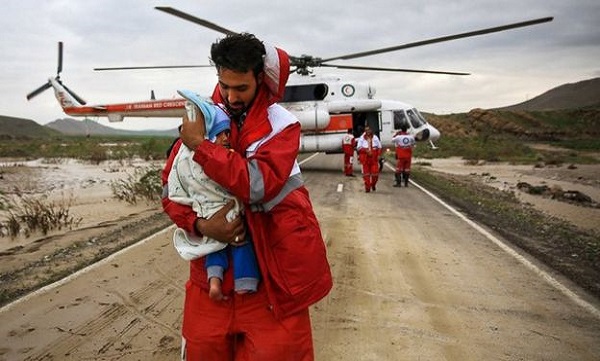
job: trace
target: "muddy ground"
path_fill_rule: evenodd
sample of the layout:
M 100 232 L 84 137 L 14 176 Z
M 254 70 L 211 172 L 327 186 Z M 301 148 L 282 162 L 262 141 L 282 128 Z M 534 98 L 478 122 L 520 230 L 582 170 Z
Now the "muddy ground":
M 359 179 L 342 179 L 348 190 L 345 196 L 330 193 L 324 185 L 330 177 L 341 178 L 324 173 L 318 167 L 315 174 L 307 173 L 307 184 L 313 193 L 318 215 L 325 231 L 336 281 L 336 291 L 323 302 L 316 306 L 315 333 L 317 352 L 324 359 L 334 355 L 346 355 L 346 359 L 392 359 L 400 344 L 411 352 L 417 352 L 414 356 L 430 353 L 435 356 L 446 355 L 444 359 L 453 360 L 477 359 L 474 355 L 489 355 L 493 347 L 476 347 L 476 338 L 491 332 L 490 338 L 497 338 L 499 332 L 508 332 L 501 337 L 511 337 L 510 327 L 503 320 L 500 326 L 488 324 L 499 311 L 487 310 L 490 305 L 481 306 L 462 306 L 442 312 L 441 300 L 452 300 L 459 295 L 449 296 L 450 289 L 443 288 L 443 283 L 433 287 L 439 280 L 433 279 L 433 271 L 449 277 L 461 278 L 465 291 L 468 284 L 483 283 L 468 299 L 474 299 L 474 294 L 481 294 L 502 309 L 510 302 L 503 293 L 509 286 L 497 279 L 499 290 L 492 290 L 489 281 L 469 281 L 466 277 L 476 276 L 481 272 L 468 269 L 448 273 L 452 264 L 475 267 L 458 255 L 466 245 L 454 245 L 440 238 L 438 244 L 449 248 L 440 252 L 427 246 L 434 254 L 426 255 L 413 241 L 425 243 L 438 238 L 430 235 L 440 222 L 446 223 L 449 218 L 445 215 L 435 221 L 426 219 L 417 212 L 425 209 L 423 204 L 410 211 L 415 214 L 406 216 L 412 236 L 397 242 L 386 242 L 389 236 L 397 236 L 397 230 L 385 228 L 394 226 L 389 216 L 382 216 L 375 230 L 386 233 L 377 239 L 365 238 L 358 225 L 365 217 L 361 215 L 364 210 L 357 211 L 362 203 L 379 197 L 379 202 L 369 206 L 375 209 L 388 201 L 392 194 L 395 198 L 404 191 L 416 197 L 417 188 L 405 189 L 390 188 L 391 176 L 389 172 L 382 174 L 382 185 L 370 199 L 362 194 Z M 70 209 L 74 217 L 81 218 L 79 225 L 73 229 L 54 230 L 45 236 L 36 234 L 29 237 L 21 236 L 16 238 L 0 237 L 0 269 L 2 280 L 3 304 L 54 280 L 65 276 L 82 267 L 170 225 L 170 221 L 162 213 L 158 205 L 141 203 L 132 205 L 113 199 L 109 182 L 126 177 L 137 169 L 149 165 L 142 161 L 126 163 L 106 164 L 99 166 L 70 161 L 49 165 L 40 160 L 26 163 L 5 162 L 2 168 L 2 191 L 8 193 L 16 187 L 22 192 L 41 195 L 49 192 L 56 199 L 64 199 L 66 193 L 72 200 Z M 505 164 L 487 164 L 469 165 L 458 159 L 428 160 L 430 169 L 450 175 L 461 175 L 478 184 L 491 185 L 500 189 L 513 189 L 523 201 L 531 204 L 538 209 L 570 222 L 587 231 L 600 231 L 600 210 L 517 191 L 516 183 L 525 182 L 536 185 L 540 184 L 578 190 L 589 195 L 597 202 L 600 197 L 599 193 L 600 166 L 581 166 L 576 169 L 558 168 L 537 169 L 532 166 L 513 166 Z M 76 357 L 77 349 L 84 350 L 82 338 L 92 339 L 97 336 L 66 328 L 59 325 L 35 326 L 27 322 L 18 326 L 1 330 L 3 340 L 25 339 L 27 333 L 41 332 L 49 327 L 60 335 L 71 333 L 69 343 L 64 338 L 59 348 L 47 346 L 47 352 L 25 347 L 17 351 L 24 355 L 41 355 L 30 359 L 44 359 L 46 353 L 64 352 L 60 347 L 68 345 L 70 358 Z M 422 305 L 433 323 L 432 329 L 420 324 L 409 328 L 410 320 L 422 317 L 423 310 L 405 315 L 407 323 L 394 326 L 399 337 L 398 341 L 373 338 L 368 335 L 383 331 L 382 325 L 391 325 L 389 320 L 403 316 L 384 313 L 384 309 L 397 305 L 410 309 Z M 465 327 L 460 325 L 461 319 L 454 319 L 457 312 L 487 311 L 492 311 L 492 317 L 482 315 L 484 332 L 475 332 L 471 341 L 457 344 L 447 341 L 465 334 Z M 180 319 L 175 316 L 173 325 L 162 324 L 152 335 L 160 340 L 158 350 L 164 350 L 172 357 L 177 354 L 177 335 Z M 552 340 L 540 340 L 540 346 L 527 350 L 528 341 L 523 339 L 522 351 L 510 350 L 520 357 L 514 359 L 529 359 L 527 355 L 558 351 L 553 349 L 543 350 L 548 342 L 555 342 L 563 357 L 569 354 L 569 348 L 562 348 L 560 338 L 552 335 Z M 122 280 L 115 287 L 119 296 L 127 294 L 133 286 L 125 282 L 129 272 L 126 263 L 113 261 L 112 266 Z M 75 300 L 71 305 L 59 306 L 60 310 L 86 305 L 89 309 L 94 300 L 72 295 Z M 427 352 L 411 343 L 425 339 L 446 344 L 439 351 L 437 347 L 426 348 Z M 105 359 L 136 359 L 125 345 L 121 349 L 117 347 L 114 355 Z M 385 295 L 390 289 L 378 289 L 382 279 L 399 287 L 398 295 Z M 373 355 L 390 354 L 389 358 L 365 357 L 355 358 L 370 347 L 374 349 L 380 342 L 380 351 L 371 351 Z M 153 312 L 153 308 L 142 306 L 142 298 L 128 305 L 138 313 Z M 362 346 L 350 341 L 348 332 L 361 337 L 371 337 L 371 341 Z M 531 326 L 533 335 L 540 334 L 556 335 L 557 330 L 539 328 Z M 58 293 L 51 300 L 42 299 L 39 303 L 40 310 L 60 300 Z M 391 272 L 375 272 L 372 262 L 381 262 L 385 254 L 387 261 L 377 267 L 389 268 Z M 585 340 L 581 345 L 569 344 L 578 351 L 574 355 L 587 355 Z M 168 290 L 177 294 L 176 306 L 180 307 L 182 281 L 178 279 L 176 291 Z M 0 361 L 3 354 L 10 355 L 13 351 L 8 344 L 0 346 Z M 524 282 L 536 292 L 548 292 L 529 280 Z M 165 253 L 170 243 L 163 240 L 156 248 Z M 556 316 L 536 316 L 530 322 L 554 318 Z M 515 339 L 500 347 L 515 347 L 520 341 Z M 394 270 L 398 264 L 413 266 L 407 270 Z M 339 309 L 350 310 L 350 314 L 340 315 L 334 312 Z M 414 288 L 403 289 L 402 282 L 408 282 Z M 100 301 L 96 307 L 105 308 L 110 304 Z M 340 209 L 336 206 L 340 201 L 343 206 L 348 201 L 348 208 Z M 588 335 L 593 340 L 598 330 L 591 330 Z M 505 264 L 496 273 L 509 272 Z M 97 355 L 100 351 L 105 352 L 103 347 L 89 352 Z M 345 343 L 334 337 L 337 331 L 344 331 L 339 335 Z M 406 279 L 393 278 L 402 271 Z M 145 291 L 150 291 L 157 281 L 152 281 Z M 418 296 L 418 303 L 409 299 L 410 295 Z M 573 318 L 558 314 L 559 319 L 568 320 Z M 105 345 L 118 345 L 117 340 L 109 341 Z M 519 310 L 515 311 L 507 310 L 507 314 L 518 315 Z M 71 320 L 63 320 L 68 324 L 77 324 L 77 320 Z M 1 315 L 6 320 L 13 320 L 6 313 Z M 480 260 L 481 255 L 476 257 L 474 262 L 491 262 Z M 403 336 L 407 336 L 408 344 L 402 344 Z M 362 317 L 370 312 L 379 316 Z M 154 359 L 164 359 L 159 352 Z M 15 307 L 7 312 L 17 312 L 19 308 Z M 578 338 L 578 332 L 573 333 L 570 337 Z M 178 278 L 185 278 L 179 269 Z M 356 239 L 346 239 L 352 233 Z M 401 205 L 396 205 L 389 210 L 397 209 Z M 103 275 L 106 280 L 112 279 L 107 275 Z M 153 293 L 160 293 L 158 286 Z M 175 312 L 171 304 L 169 312 Z M 590 325 L 582 320 L 581 325 Z M 485 254 L 490 250 L 479 250 Z M 396 255 L 403 261 L 398 263 Z M 422 228 L 423 223 L 430 228 Z M 129 256 L 135 259 L 135 253 Z M 135 260 L 132 264 L 144 260 Z M 426 265 L 420 262 L 431 262 Z M 173 252 L 168 252 L 170 258 Z M 365 327 L 365 322 L 371 326 Z

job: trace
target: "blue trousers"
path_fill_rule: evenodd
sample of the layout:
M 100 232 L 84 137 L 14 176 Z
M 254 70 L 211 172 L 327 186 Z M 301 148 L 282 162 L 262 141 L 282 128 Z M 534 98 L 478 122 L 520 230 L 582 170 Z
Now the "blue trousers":
M 211 273 L 211 268 L 217 267 L 224 271 L 229 267 L 229 259 L 228 252 L 231 252 L 231 258 L 233 267 L 234 285 L 235 291 L 256 291 L 260 275 L 256 258 L 252 243 L 247 236 L 247 241 L 243 244 L 239 246 L 229 246 L 220 251 L 212 253 L 207 255 L 205 261 L 205 266 L 208 271 L 209 278 L 212 276 L 219 277 L 219 274 Z M 222 273 L 220 277 L 222 280 Z

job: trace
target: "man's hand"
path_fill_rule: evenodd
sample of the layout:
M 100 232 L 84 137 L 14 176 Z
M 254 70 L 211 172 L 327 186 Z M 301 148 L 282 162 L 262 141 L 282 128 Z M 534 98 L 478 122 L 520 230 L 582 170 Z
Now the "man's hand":
M 196 113 L 198 115 L 194 121 L 190 121 L 186 113 L 183 117 L 182 121 L 182 125 L 180 133 L 180 137 L 185 145 L 190 149 L 193 150 L 201 143 L 204 141 L 206 132 L 204 118 L 202 112 L 198 110 Z
M 235 203 L 232 199 L 223 207 L 218 211 L 209 219 L 197 218 L 195 225 L 197 230 L 203 235 L 214 239 L 223 243 L 233 243 L 244 242 L 246 230 L 245 232 L 244 224 L 240 216 L 236 217 L 233 221 L 229 222 L 224 216 L 234 207 Z

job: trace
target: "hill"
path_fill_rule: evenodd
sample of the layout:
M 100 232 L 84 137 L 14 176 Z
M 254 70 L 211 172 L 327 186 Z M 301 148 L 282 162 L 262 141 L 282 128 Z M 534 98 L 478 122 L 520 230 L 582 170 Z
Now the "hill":
M 166 137 L 173 138 L 177 136 L 178 132 L 176 128 L 168 130 L 148 130 L 136 131 L 116 129 L 102 125 L 88 119 L 81 121 L 69 118 L 59 119 L 45 125 L 41 125 L 32 120 L 21 118 L 5 116 L 0 116 L 0 139 L 28 139 L 43 138 L 64 135 L 76 136 L 97 135 L 120 136 L 147 136 Z
M 592 107 L 600 107 L 600 77 L 573 83 L 565 84 L 552 89 L 527 101 L 514 105 L 498 108 L 496 110 L 504 110 L 517 111 L 526 110 L 530 111 L 557 110 Z
M 552 89 L 526 102 L 506 107 L 491 109 L 473 109 L 467 113 L 450 114 L 446 115 L 427 114 L 427 118 L 430 123 L 440 130 L 442 137 L 478 137 L 501 136 L 537 141 L 576 140 L 593 140 L 600 137 L 600 78 L 592 79 L 564 85 Z
M 45 127 L 29 119 L 20 118 L 5 116 L 0 116 L 0 139 L 23 139 L 42 138 L 59 135 L 62 134 L 57 130 Z
M 89 119 L 77 120 L 70 118 L 66 118 L 62 119 L 58 119 L 45 125 L 45 127 L 56 130 L 63 134 L 70 135 L 109 135 L 132 136 L 149 136 L 172 137 L 176 137 L 178 133 L 176 128 L 168 130 L 148 130 L 136 131 L 116 129 L 99 124 Z
M 431 114 L 427 116 L 429 122 L 441 131 L 443 137 L 497 137 L 501 136 L 535 141 L 580 140 L 592 140 L 600 138 L 600 108 L 591 108 L 541 111 L 513 111 L 476 108 L 467 113 L 444 115 Z

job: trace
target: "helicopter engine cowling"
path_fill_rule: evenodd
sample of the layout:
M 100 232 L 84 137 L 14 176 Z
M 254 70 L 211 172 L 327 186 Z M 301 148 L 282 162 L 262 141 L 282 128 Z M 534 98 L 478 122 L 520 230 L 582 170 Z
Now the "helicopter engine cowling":
M 310 109 L 304 109 L 300 110 L 296 109 L 292 109 L 291 112 L 297 117 L 301 124 L 302 131 L 308 131 L 321 130 L 327 128 L 330 122 L 330 117 L 329 113 L 325 110 L 317 107 L 314 107 Z
M 300 140 L 300 145 L 299 152 L 317 152 L 334 153 L 338 153 L 342 152 L 341 146 L 343 137 L 345 136 L 345 133 L 328 134 L 319 134 L 302 134 Z
M 330 101 L 327 105 L 329 112 L 334 113 L 339 113 L 361 111 L 375 111 L 381 108 L 381 101 L 373 99 L 358 99 L 356 100 Z

